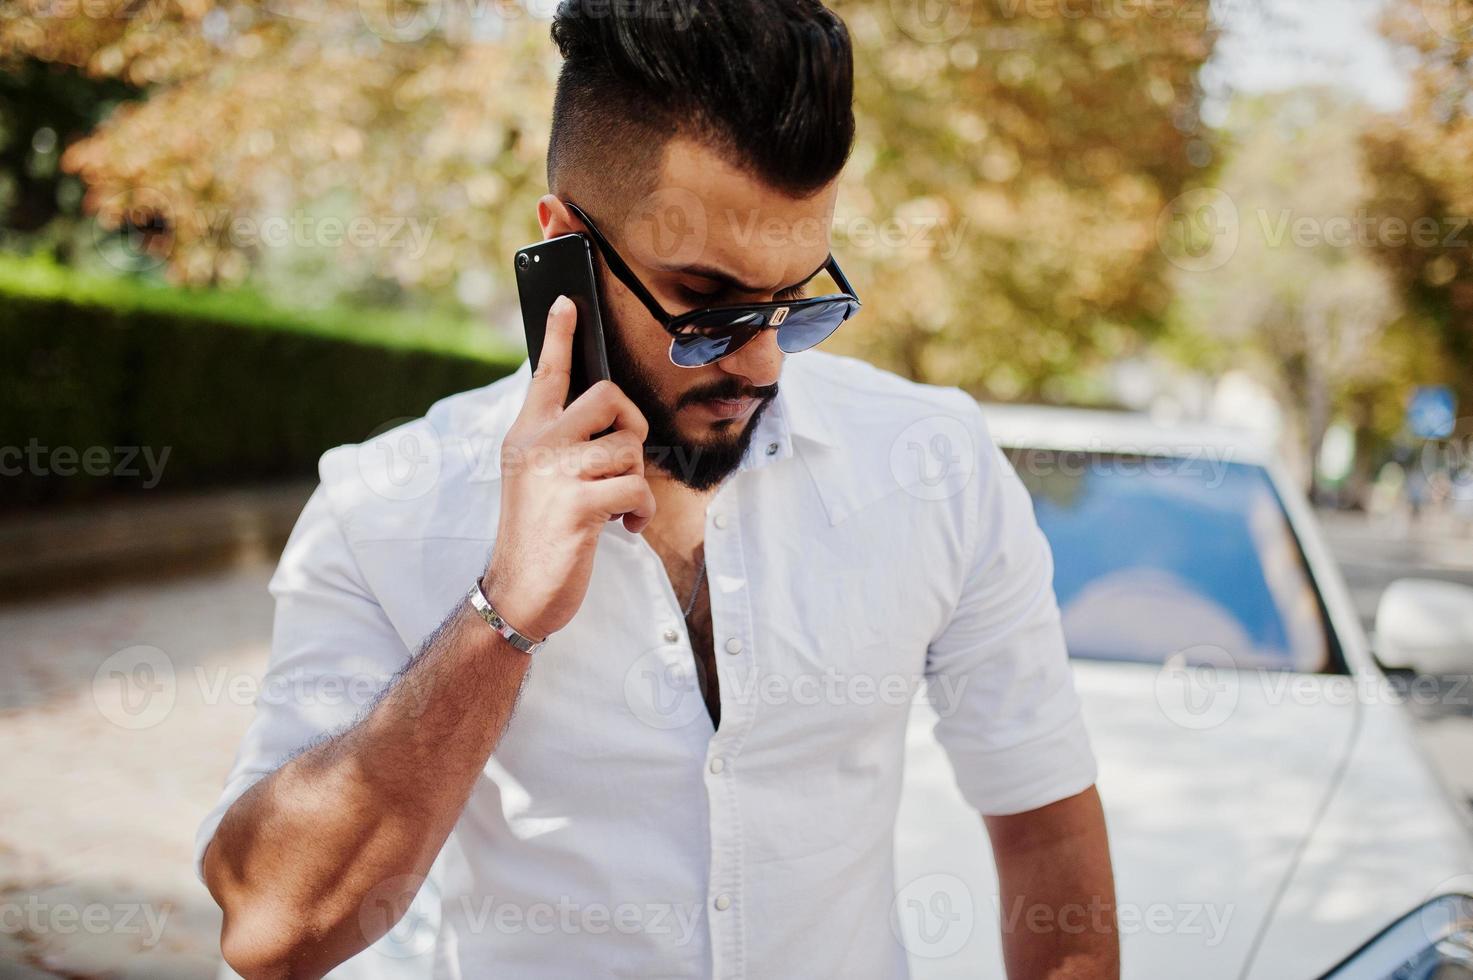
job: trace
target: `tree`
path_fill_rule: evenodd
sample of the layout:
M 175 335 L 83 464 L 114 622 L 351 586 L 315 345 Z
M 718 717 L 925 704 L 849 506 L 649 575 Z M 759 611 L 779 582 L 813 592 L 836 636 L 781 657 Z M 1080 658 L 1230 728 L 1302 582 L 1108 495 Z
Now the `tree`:
M 848 338 L 866 357 L 918 378 L 961 386 L 990 397 L 1074 400 L 1089 369 L 1154 335 L 1168 306 L 1167 266 L 1156 235 L 1159 214 L 1211 158 L 1211 147 L 1200 137 L 1198 71 L 1215 41 L 1206 2 L 1095 4 L 989 0 L 983 4 L 856 4 L 845 10 L 860 51 L 857 82 L 862 134 L 839 227 L 864 215 L 885 217 L 916 233 L 908 247 L 867 250 L 859 274 L 880 301 Z M 920 236 L 932 221 L 945 235 Z M 925 21 L 938 7 L 948 15 Z
M 1442 354 L 1441 364 L 1426 364 L 1420 381 L 1446 381 L 1458 387 L 1464 405 L 1473 404 L 1473 273 L 1473 103 L 1473 0 L 1392 0 L 1383 21 L 1383 31 L 1412 58 L 1410 97 L 1405 109 L 1380 119 L 1364 135 L 1365 158 L 1373 180 L 1367 202 L 1378 225 L 1398 232 L 1380 237 L 1375 255 L 1394 280 L 1406 304 L 1408 320 L 1402 328 L 1420 334 Z
M 996 396 L 1069 395 L 1082 370 L 1123 350 L 1159 327 L 1169 296 L 1155 226 L 1163 208 L 1212 155 L 1198 131 L 1196 72 L 1213 47 L 1207 0 L 1088 5 L 1075 0 L 854 0 L 840 6 L 855 38 L 860 136 L 837 215 L 836 245 L 863 285 L 866 313 L 836 341 L 913 376 Z M 378 232 L 396 220 L 434 225 L 426 248 L 334 248 L 331 258 L 358 279 L 384 278 L 408 287 L 484 296 L 488 280 L 509 293 L 506 256 L 536 233 L 529 201 L 543 190 L 542 169 L 556 55 L 546 38 L 546 22 L 510 0 L 466 6 L 442 0 L 275 0 L 262 6 L 206 0 L 146 0 L 117 8 L 128 16 L 88 17 L 88 5 L 125 0 L 17 0 L 19 13 L 0 19 L 0 57 L 34 57 L 148 87 L 148 100 L 121 108 L 64 158 L 88 185 L 87 203 L 106 227 L 144 228 L 137 248 L 180 282 L 233 284 L 270 265 L 270 249 L 253 232 L 269 219 L 305 224 L 327 211 L 368 218 Z M 692 0 L 666 0 L 673 13 L 689 15 Z
M 1408 353 L 1404 337 L 1391 329 L 1401 308 L 1394 283 L 1373 257 L 1378 229 L 1368 220 L 1364 203 L 1368 188 L 1359 149 L 1366 108 L 1341 94 L 1321 89 L 1301 89 L 1268 96 L 1240 97 L 1231 108 L 1225 140 L 1231 147 L 1210 203 L 1224 226 L 1214 251 L 1198 253 L 1198 261 L 1182 261 L 1176 275 L 1180 322 L 1210 340 L 1205 365 L 1220 370 L 1228 364 L 1247 365 L 1274 392 L 1294 431 L 1291 446 L 1306 478 L 1333 418 L 1346 415 L 1364 426 L 1385 426 L 1375 408 L 1398 397 Z

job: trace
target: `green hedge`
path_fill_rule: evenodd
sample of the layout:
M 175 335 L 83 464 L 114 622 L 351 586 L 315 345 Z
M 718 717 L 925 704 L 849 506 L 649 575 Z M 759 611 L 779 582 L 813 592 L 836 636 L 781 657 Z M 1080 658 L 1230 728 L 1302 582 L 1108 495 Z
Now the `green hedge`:
M 169 454 L 157 487 L 166 490 L 312 476 L 320 453 L 334 445 L 361 440 L 395 420 L 420 415 L 434 401 L 450 393 L 481 386 L 514 370 L 521 356 L 431 350 L 353 339 L 288 323 L 277 327 L 193 313 L 174 296 L 166 303 L 101 304 L 52 294 L 53 290 L 11 288 L 0 269 L 0 506 L 56 502 L 145 487 L 149 472 L 141 453 L 132 462 L 137 475 L 116 472 L 128 452 L 149 446 L 157 460 L 166 446 Z M 89 469 L 102 470 L 103 449 L 109 462 L 105 476 L 83 472 L 91 448 Z

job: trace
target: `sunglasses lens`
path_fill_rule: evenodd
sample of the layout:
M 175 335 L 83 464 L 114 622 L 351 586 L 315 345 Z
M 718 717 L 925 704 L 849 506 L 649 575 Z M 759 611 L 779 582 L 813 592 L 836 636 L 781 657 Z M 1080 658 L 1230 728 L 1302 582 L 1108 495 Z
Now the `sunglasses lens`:
M 681 326 L 672 344 L 671 357 L 675 364 L 685 367 L 704 366 L 735 352 L 751 340 L 767 323 L 769 313 L 757 310 L 746 311 L 715 310 Z M 858 307 L 852 300 L 839 298 L 832 301 L 792 309 L 777 329 L 778 347 L 786 353 L 794 353 L 814 347 L 830 336 Z
M 765 314 L 757 311 L 742 312 L 714 310 L 681 326 L 672 344 L 671 357 L 676 366 L 697 367 L 709 364 L 736 351 L 750 341 L 766 322 Z
M 778 328 L 778 347 L 786 353 L 796 353 L 812 348 L 827 339 L 854 311 L 855 307 L 849 300 L 840 300 L 794 309 Z
M 672 344 L 671 359 L 679 367 L 698 367 L 710 364 L 734 352 L 749 341 L 755 333 L 747 332 L 742 334 L 723 337 L 707 336 L 693 336 L 676 338 Z

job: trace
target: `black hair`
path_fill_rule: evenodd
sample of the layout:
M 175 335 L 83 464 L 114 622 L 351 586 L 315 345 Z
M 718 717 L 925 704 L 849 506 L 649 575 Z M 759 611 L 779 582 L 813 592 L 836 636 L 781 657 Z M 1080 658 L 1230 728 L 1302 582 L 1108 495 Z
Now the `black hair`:
M 827 185 L 841 170 L 854 141 L 852 49 L 843 20 L 816 0 L 565 0 L 559 6 L 550 32 L 564 59 L 557 85 L 547 163 L 549 186 L 599 184 L 628 201 L 652 188 L 665 143 L 677 134 L 699 140 L 763 182 L 794 197 L 804 197 Z

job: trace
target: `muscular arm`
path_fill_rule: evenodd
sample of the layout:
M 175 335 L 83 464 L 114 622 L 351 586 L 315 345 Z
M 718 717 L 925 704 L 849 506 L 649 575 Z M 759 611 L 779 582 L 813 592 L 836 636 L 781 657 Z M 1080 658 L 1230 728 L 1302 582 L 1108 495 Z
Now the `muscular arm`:
M 1030 812 L 985 818 L 999 876 L 1004 957 L 1009 980 L 1101 980 L 1119 977 L 1119 956 L 1113 876 L 1103 813 L 1095 787 Z
M 221 949 L 230 965 L 247 977 L 320 976 L 385 933 L 407 908 L 458 818 L 480 773 L 507 724 L 530 659 L 506 643 L 463 602 L 367 714 L 346 731 L 306 750 L 243 794 L 224 816 L 203 858 L 205 882 L 224 912 Z M 502 444 L 499 529 L 482 590 L 506 620 L 531 637 L 549 636 L 571 621 L 587 593 L 599 533 L 610 519 L 621 518 L 629 531 L 640 533 L 654 516 L 655 502 L 644 476 L 643 444 L 649 425 L 630 400 L 611 382 L 601 381 L 566 406 L 576 310 L 565 297 L 551 308 L 542 355 L 521 411 Z
M 510 647 L 463 603 L 365 716 L 343 733 L 308 749 L 253 786 L 225 815 L 203 859 L 207 886 L 224 911 L 222 951 L 229 965 L 246 977 L 319 976 L 375 941 L 405 912 L 463 808 L 476 779 L 506 726 L 531 658 Z

